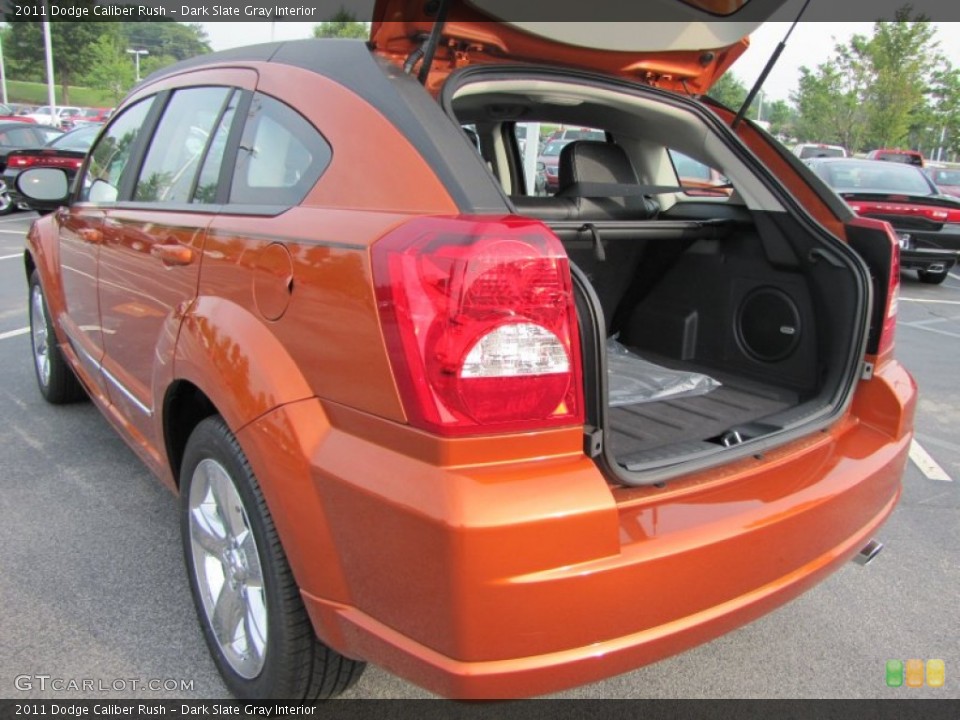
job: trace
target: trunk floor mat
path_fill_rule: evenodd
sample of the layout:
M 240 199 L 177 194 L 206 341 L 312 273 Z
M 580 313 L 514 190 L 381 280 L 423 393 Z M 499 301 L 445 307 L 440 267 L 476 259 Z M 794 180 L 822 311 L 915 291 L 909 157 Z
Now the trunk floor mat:
M 792 391 L 728 376 L 722 373 L 696 368 L 720 381 L 723 385 L 704 395 L 671 399 L 609 408 L 608 413 L 614 455 L 622 465 L 628 466 L 649 461 L 664 454 L 673 455 L 684 448 L 689 452 L 698 447 L 716 449 L 716 443 L 704 443 L 708 439 L 721 435 L 732 427 L 760 419 L 798 404 L 798 395 Z

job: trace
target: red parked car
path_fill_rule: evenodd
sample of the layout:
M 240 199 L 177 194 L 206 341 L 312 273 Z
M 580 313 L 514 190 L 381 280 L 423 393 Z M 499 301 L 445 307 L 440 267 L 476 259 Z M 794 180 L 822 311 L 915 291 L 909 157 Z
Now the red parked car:
M 301 39 L 215 53 L 162 69 L 139 84 L 96 140 L 72 190 L 59 168 L 26 169 L 17 179 L 19 191 L 51 209 L 28 234 L 23 266 L 28 281 L 32 357 L 40 393 L 53 404 L 88 395 L 143 461 L 180 499 L 181 539 L 190 591 L 212 658 L 233 694 L 251 698 L 316 698 L 344 691 L 370 661 L 446 697 L 487 698 L 538 695 L 622 673 L 719 636 L 791 600 L 855 557 L 875 554 L 872 536 L 896 505 L 913 432 L 916 386 L 893 354 L 898 286 L 896 240 L 886 223 L 856 216 L 771 136 L 749 123 L 733 130 L 734 111 L 699 99 L 747 46 L 741 35 L 756 23 L 704 22 L 682 37 L 644 21 L 598 32 L 592 23 L 500 23 L 467 0 L 450 0 L 443 23 L 430 2 L 379 0 L 368 41 Z M 604 138 L 572 140 L 561 155 L 557 197 L 528 196 L 517 143 L 504 142 L 518 117 L 603 130 Z M 716 169 L 734 188 L 728 196 L 698 197 L 680 191 L 671 150 Z M 648 381 L 670 369 L 666 400 Z M 715 16 L 677 1 L 691 23 Z M 738 3 L 710 3 L 738 20 Z M 679 394 L 694 375 L 701 390 Z M 140 512 L 109 497 L 119 512 Z
M 0 122 L 18 121 L 21 122 L 35 123 L 37 122 L 33 119 L 17 113 L 14 109 L 7 105 L 0 103 Z
M 960 169 L 927 167 L 925 171 L 941 193 L 956 197 L 960 197 Z
M 923 167 L 925 163 L 922 153 L 918 151 L 886 148 L 872 150 L 866 155 L 867 159 L 892 162 L 911 165 L 919 167 Z
M 85 124 L 103 124 L 109 119 L 113 112 L 114 108 L 83 108 L 80 113 L 71 117 L 69 121 L 71 127 L 78 127 Z

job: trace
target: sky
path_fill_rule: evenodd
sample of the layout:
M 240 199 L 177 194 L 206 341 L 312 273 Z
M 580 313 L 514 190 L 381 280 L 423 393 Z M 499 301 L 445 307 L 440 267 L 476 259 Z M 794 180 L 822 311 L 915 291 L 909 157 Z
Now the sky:
M 790 92 L 796 89 L 801 65 L 812 69 L 827 59 L 838 42 L 846 42 L 854 33 L 871 34 L 872 22 L 801 22 L 791 36 L 777 65 L 764 85 L 764 100 L 788 100 Z M 224 23 L 203 23 L 214 50 L 275 40 L 294 39 L 310 37 L 315 23 L 308 22 L 246 23 L 228 22 Z M 789 29 L 790 23 L 770 22 L 762 25 L 751 37 L 751 48 L 733 65 L 732 72 L 749 87 L 755 82 L 770 55 Z M 954 66 L 960 67 L 960 23 L 936 22 L 941 49 Z

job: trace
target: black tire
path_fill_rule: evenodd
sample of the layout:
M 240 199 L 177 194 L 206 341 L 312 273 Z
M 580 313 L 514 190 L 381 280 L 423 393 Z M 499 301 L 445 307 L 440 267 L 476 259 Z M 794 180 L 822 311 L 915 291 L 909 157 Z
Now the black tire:
M 46 301 L 40 284 L 38 271 L 34 270 L 30 277 L 29 286 L 28 305 L 29 309 L 31 346 L 34 369 L 40 391 L 46 401 L 54 405 L 65 404 L 86 399 L 86 392 L 71 368 L 67 363 L 57 342 Z
M 928 284 L 942 284 L 948 275 L 948 270 L 945 269 L 939 272 L 931 272 L 923 270 L 918 270 L 918 277 L 920 282 Z
M 191 591 L 207 645 L 219 671 L 231 692 L 240 699 L 276 699 L 317 700 L 337 696 L 356 682 L 365 668 L 365 663 L 346 658 L 317 639 L 255 476 L 237 441 L 220 416 L 211 416 L 200 422 L 189 437 L 183 460 L 181 476 L 181 534 L 186 568 Z M 232 640 L 226 647 L 218 639 L 213 620 L 221 602 L 229 604 L 241 618 L 222 628 Z M 213 580 L 221 578 L 216 601 L 206 569 L 198 571 L 194 553 L 206 559 L 201 568 L 211 567 L 210 559 L 221 562 L 212 574 Z M 211 550 L 210 542 L 218 542 L 218 529 L 208 522 L 211 518 L 223 530 L 222 551 Z M 239 523 L 244 528 L 245 540 L 231 545 L 240 535 L 231 533 L 230 526 Z M 223 470 L 236 494 L 223 493 Z M 218 509 L 225 503 L 233 509 L 233 518 L 226 517 Z M 250 650 L 251 640 L 263 642 L 263 649 Z M 228 497 L 230 502 L 220 503 L 215 486 L 221 487 L 221 498 Z M 230 603 L 224 602 L 227 595 L 244 599 Z M 251 571 L 254 554 L 260 564 Z M 236 645 L 242 641 L 243 653 L 237 653 Z M 253 617 L 260 610 L 266 619 Z M 236 554 L 242 551 L 244 560 L 237 560 Z

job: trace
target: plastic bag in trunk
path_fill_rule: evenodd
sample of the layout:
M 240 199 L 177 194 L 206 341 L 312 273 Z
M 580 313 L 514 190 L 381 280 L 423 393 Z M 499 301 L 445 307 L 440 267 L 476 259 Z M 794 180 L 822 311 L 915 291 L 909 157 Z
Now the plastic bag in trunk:
M 606 345 L 607 359 L 609 406 L 615 407 L 675 398 L 702 395 L 708 393 L 721 385 L 718 381 L 704 374 L 666 368 L 650 362 L 637 355 L 613 338 L 609 338 Z

